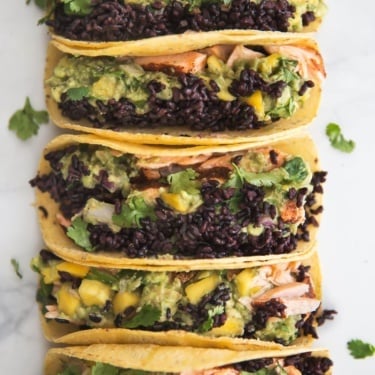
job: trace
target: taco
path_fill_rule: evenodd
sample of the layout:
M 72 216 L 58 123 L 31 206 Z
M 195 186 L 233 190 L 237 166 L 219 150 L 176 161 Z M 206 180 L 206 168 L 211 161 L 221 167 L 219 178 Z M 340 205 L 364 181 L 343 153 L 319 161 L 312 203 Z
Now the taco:
M 177 41 L 182 52 L 171 51 L 168 43 L 154 45 L 153 51 L 137 50 L 127 53 L 117 49 L 113 51 L 96 50 L 98 54 L 113 53 L 117 56 L 84 56 L 88 50 L 73 50 L 67 55 L 50 43 L 48 50 L 45 79 L 47 107 L 53 122 L 63 128 L 92 133 L 108 138 L 145 144 L 198 145 L 234 143 L 265 140 L 271 136 L 280 138 L 295 132 L 312 121 L 319 106 L 321 87 L 325 74 L 322 58 L 314 41 L 296 36 L 273 36 L 256 34 L 230 36 L 223 34 L 219 40 L 216 35 L 212 40 L 202 36 L 194 40 Z
M 30 182 L 36 189 L 36 201 L 43 238 L 47 246 L 58 255 L 67 260 L 95 266 L 115 266 L 119 268 L 138 268 L 143 265 L 189 268 L 216 268 L 218 264 L 232 268 L 238 264 L 291 259 L 311 251 L 319 225 L 318 219 L 322 210 L 321 195 L 326 173 L 319 170 L 317 154 L 312 140 L 305 136 L 257 146 L 245 144 L 210 147 L 167 148 L 121 143 L 88 135 L 64 135 L 56 138 L 47 146 L 40 162 L 38 173 Z
M 286 349 L 282 351 L 265 350 L 240 352 L 222 349 L 205 349 L 189 347 L 163 347 L 155 345 L 99 345 L 81 346 L 49 349 L 45 359 L 45 375 L 78 375 L 85 374 L 89 375 L 100 374 L 127 375 L 137 374 L 150 375 L 156 374 L 209 375 L 288 374 L 311 375 L 328 375 L 332 373 L 333 363 L 327 350 Z
M 284 261 L 269 265 L 228 270 L 224 269 L 188 271 L 159 271 L 155 266 L 137 270 L 92 267 L 64 261 L 48 250 L 43 250 L 32 261 L 32 267 L 40 276 L 40 283 L 37 295 L 41 310 L 44 333 L 47 339 L 59 343 L 69 344 L 118 343 L 151 343 L 163 345 L 184 345 L 206 347 L 224 347 L 238 350 L 260 348 L 280 348 L 291 345 L 309 345 L 317 335 L 316 329 L 321 301 L 321 277 L 318 258 L 315 251 L 309 258 L 291 262 Z
M 50 0 L 50 12 L 44 20 L 51 29 L 53 35 L 69 45 L 91 48 L 100 48 L 104 45 L 136 40 L 150 39 L 150 44 L 159 42 L 155 38 L 165 35 L 182 34 L 188 32 L 207 32 L 221 30 L 256 30 L 288 32 L 299 32 L 316 31 L 321 22 L 326 10 L 326 6 L 323 0 L 311 0 L 307 1 L 293 0 L 218 0 L 211 1 L 167 0 L 160 1 L 152 0 L 99 0 L 93 1 L 87 0 L 79 8 L 73 1 L 59 0 Z

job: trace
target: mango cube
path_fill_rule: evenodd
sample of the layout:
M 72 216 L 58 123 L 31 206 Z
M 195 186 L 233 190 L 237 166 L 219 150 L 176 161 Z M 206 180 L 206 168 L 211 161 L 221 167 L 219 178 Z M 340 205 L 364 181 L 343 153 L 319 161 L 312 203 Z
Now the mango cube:
M 87 306 L 91 306 L 95 305 L 101 307 L 105 305 L 106 301 L 111 299 L 111 287 L 101 282 L 96 280 L 92 280 L 84 279 L 81 283 L 80 287 L 78 288 L 78 292 L 81 298 L 83 303 Z
M 72 290 L 68 284 L 63 284 L 61 288 L 56 294 L 57 299 L 58 303 L 58 309 L 62 312 L 68 316 L 73 316 L 75 312 L 80 305 L 80 299 L 79 297 L 74 290 Z
M 89 271 L 89 267 L 69 262 L 60 262 L 55 268 L 59 271 L 66 272 L 72 275 L 73 276 L 81 278 L 85 277 Z
M 220 281 L 219 275 L 212 275 L 189 285 L 185 288 L 185 292 L 190 303 L 195 304 L 199 303 L 203 296 L 211 292 L 216 288 Z
M 118 292 L 115 296 L 113 300 L 113 306 L 114 312 L 116 315 L 125 311 L 128 307 L 133 306 L 137 306 L 139 302 L 140 298 L 138 294 L 124 291 L 125 292 Z
M 183 198 L 180 194 L 176 193 L 171 193 L 163 192 L 161 195 L 162 200 L 169 206 L 176 210 L 176 211 L 184 213 L 185 212 L 189 209 L 189 202 L 183 199 Z
M 239 336 L 243 334 L 244 325 L 242 320 L 237 318 L 232 317 L 228 317 L 226 321 L 223 326 L 213 328 L 210 332 L 211 335 L 218 336 Z
M 236 276 L 235 281 L 238 293 L 239 293 L 240 297 L 247 296 L 249 296 L 254 293 L 254 284 L 253 280 L 256 275 L 255 271 L 251 269 L 245 269 L 242 271 Z
M 264 113 L 265 109 L 264 108 L 264 103 L 261 91 L 260 90 L 256 90 L 252 95 L 245 99 L 245 101 L 248 105 L 253 107 L 257 116 L 260 118 L 264 117 Z
M 43 278 L 44 283 L 47 284 L 51 284 L 59 280 L 60 278 L 60 277 L 57 270 L 55 266 L 51 266 L 49 267 L 45 267 L 41 268 L 40 272 Z

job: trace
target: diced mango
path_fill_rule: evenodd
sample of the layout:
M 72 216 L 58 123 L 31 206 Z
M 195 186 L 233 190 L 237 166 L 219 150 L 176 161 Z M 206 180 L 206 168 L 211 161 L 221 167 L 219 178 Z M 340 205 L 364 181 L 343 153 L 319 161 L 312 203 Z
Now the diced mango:
M 183 198 L 180 194 L 176 193 L 171 193 L 163 192 L 161 195 L 162 200 L 169 206 L 176 210 L 176 211 L 184 213 L 185 211 L 186 213 L 189 208 L 189 202 L 183 199 Z
M 113 299 L 113 306 L 114 312 L 116 315 L 123 312 L 129 307 L 132 306 L 137 306 L 139 302 L 140 298 L 138 294 L 124 291 L 125 292 L 118 292 Z
M 213 291 L 219 283 L 220 279 L 218 275 L 212 275 L 189 285 L 185 288 L 185 292 L 190 303 L 197 304 L 201 300 L 203 296 Z
M 40 271 L 41 275 L 43 276 L 43 280 L 45 284 L 51 284 L 59 280 L 60 278 L 60 277 L 57 270 L 55 266 L 51 266 L 49 267 L 43 267 Z
M 83 302 L 87 306 L 91 306 L 95 305 L 101 307 L 105 305 L 106 301 L 111 299 L 111 287 L 99 281 L 95 280 L 84 279 L 81 283 L 80 287 L 78 288 L 78 292 Z
M 273 70 L 278 64 L 279 60 L 281 56 L 279 53 L 274 53 L 270 55 L 267 58 L 263 59 L 261 66 L 261 72 L 267 75 L 271 74 Z
M 235 281 L 236 286 L 240 297 L 246 296 L 250 296 L 254 291 L 253 278 L 255 277 L 256 273 L 253 269 L 245 269 L 242 271 L 236 276 Z
M 85 277 L 89 271 L 89 267 L 69 262 L 60 262 L 55 268 L 59 271 L 66 272 L 72 275 L 73 276 L 81 278 Z
M 63 284 L 61 288 L 56 294 L 58 305 L 58 310 L 69 316 L 73 316 L 75 312 L 80 305 L 80 299 L 79 297 L 74 290 L 72 290 L 68 284 Z
M 262 94 L 260 90 L 256 90 L 252 95 L 245 99 L 245 101 L 248 105 L 253 107 L 257 116 L 260 118 L 263 118 L 264 116 L 264 104 Z
M 239 336 L 243 334 L 244 327 L 244 323 L 241 319 L 232 317 L 228 317 L 228 318 L 224 324 L 224 325 L 217 327 L 213 328 L 209 333 L 215 336 Z

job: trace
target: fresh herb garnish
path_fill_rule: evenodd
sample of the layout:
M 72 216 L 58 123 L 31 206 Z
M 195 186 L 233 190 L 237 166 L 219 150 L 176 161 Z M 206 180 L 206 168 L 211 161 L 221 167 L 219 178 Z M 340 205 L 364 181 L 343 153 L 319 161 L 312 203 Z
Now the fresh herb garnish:
M 208 318 L 201 324 L 200 328 L 200 332 L 205 332 L 210 331 L 213 327 L 214 321 L 214 317 L 217 315 L 219 315 L 223 314 L 225 310 L 223 305 L 218 305 L 220 306 L 214 306 L 212 309 L 208 310 Z
M 190 194 L 194 195 L 199 193 L 199 183 L 196 179 L 198 175 L 193 169 L 187 168 L 186 170 L 171 174 L 167 178 L 168 182 L 171 186 L 170 187 L 170 193 L 180 193 L 181 191 L 185 191 Z
M 286 162 L 283 166 L 283 168 L 287 171 L 289 175 L 287 179 L 288 181 L 293 182 L 301 182 L 305 180 L 309 173 L 307 167 L 305 163 L 301 157 L 294 157 L 294 158 Z
M 72 221 L 72 223 L 70 227 L 68 227 L 67 232 L 67 236 L 73 240 L 76 244 L 88 251 L 93 251 L 93 248 L 90 241 L 89 237 L 89 233 L 87 229 L 87 225 L 88 225 L 80 216 Z
M 347 348 L 349 349 L 350 353 L 354 358 L 358 359 L 362 359 L 368 357 L 374 356 L 375 354 L 375 346 L 369 343 L 363 342 L 362 340 L 358 339 L 351 339 L 347 344 Z
M 40 8 L 44 10 L 47 9 L 48 1 L 49 0 L 34 0 L 35 4 Z M 29 5 L 31 2 L 31 0 L 26 0 L 26 4 Z
M 108 272 L 97 270 L 99 269 L 91 268 L 89 272 L 86 276 L 86 279 L 95 280 L 99 281 L 111 286 L 119 281 L 119 278 L 113 275 Z
M 52 297 L 51 295 L 53 287 L 53 284 L 48 284 L 44 283 L 43 279 L 41 278 L 39 283 L 39 287 L 37 291 L 36 298 L 37 302 L 41 303 L 42 308 L 42 312 L 44 315 L 47 311 L 46 306 L 51 304 Z
M 122 205 L 120 214 L 116 214 L 112 216 L 113 224 L 123 227 L 133 227 L 135 226 L 140 227 L 140 219 L 148 217 L 153 220 L 156 218 L 153 207 L 147 204 L 142 196 L 133 195 L 135 196 L 128 197 L 127 202 L 123 203 Z
M 140 327 L 147 327 L 151 326 L 160 319 L 161 315 L 161 311 L 157 308 L 151 305 L 144 305 L 141 309 L 133 318 L 128 321 L 124 322 L 122 325 L 123 328 L 131 328 L 129 329 Z
M 90 0 L 62 0 L 62 3 L 64 3 L 64 10 L 66 14 L 71 15 L 79 15 L 83 16 L 89 14 L 92 10 L 92 1 Z
M 118 375 L 120 374 L 120 370 L 117 368 L 111 365 L 103 363 L 97 363 L 92 367 L 91 371 L 91 375 Z
M 43 110 L 41 111 L 35 111 L 31 104 L 28 96 L 25 102 L 24 108 L 16 111 L 11 117 L 8 124 L 9 129 L 16 132 L 17 135 L 20 139 L 25 140 L 38 133 L 40 125 L 49 122 L 49 117 L 47 112 Z
M 16 274 L 21 280 L 23 277 L 22 273 L 20 271 L 20 267 L 19 263 L 16 259 L 12 258 L 11 261 L 11 263 Z
M 76 88 L 72 88 L 68 89 L 66 93 L 69 99 L 75 101 L 80 100 L 88 96 L 89 94 L 89 88 L 85 87 L 78 87 Z
M 328 137 L 332 146 L 337 149 L 343 152 L 349 153 L 353 151 L 355 147 L 355 142 L 352 140 L 346 140 L 343 135 L 341 131 L 341 129 L 339 125 L 334 123 L 329 123 L 326 127 L 326 134 Z

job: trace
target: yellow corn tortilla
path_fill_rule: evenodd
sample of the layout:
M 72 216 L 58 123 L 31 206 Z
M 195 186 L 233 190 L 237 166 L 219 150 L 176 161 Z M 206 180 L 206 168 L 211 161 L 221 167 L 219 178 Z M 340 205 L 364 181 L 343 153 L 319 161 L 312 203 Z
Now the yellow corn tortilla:
M 53 320 L 46 320 L 40 312 L 43 334 L 47 340 L 58 344 L 77 345 L 106 344 L 153 344 L 167 346 L 188 346 L 206 348 L 224 348 L 238 351 L 245 350 L 259 350 L 263 349 L 272 350 L 279 350 L 287 347 L 281 344 L 254 339 L 235 338 L 222 336 L 216 337 L 189 332 L 181 330 L 173 330 L 161 332 L 155 332 L 144 330 L 120 328 L 91 328 L 80 330 L 78 326 L 70 323 L 59 323 Z M 306 266 L 310 266 L 309 273 L 314 292 L 317 299 L 322 300 L 322 276 L 320 262 L 318 253 L 315 247 L 312 253 L 298 258 Z M 306 346 L 310 346 L 313 342 L 313 337 L 311 335 L 298 337 L 288 348 Z M 237 269 L 252 268 L 258 266 L 250 264 L 246 266 L 239 264 Z M 150 267 L 143 267 L 142 270 L 153 271 L 160 271 L 160 268 Z M 289 260 L 284 260 L 276 263 L 289 262 Z M 224 269 L 219 264 L 217 268 Z M 170 269 L 171 273 L 176 270 Z
M 193 371 L 208 370 L 216 367 L 227 366 L 240 362 L 245 361 L 264 358 L 283 358 L 289 356 L 311 352 L 313 356 L 329 357 L 329 350 L 321 349 L 312 349 L 308 350 L 304 348 L 292 349 L 284 349 L 280 351 L 273 350 L 235 351 L 223 349 L 217 349 L 209 348 L 205 349 L 190 347 L 181 347 L 135 344 L 133 345 L 100 344 L 88 346 L 78 346 L 50 349 L 47 353 L 44 365 L 45 375 L 55 375 L 62 371 L 63 365 L 71 359 L 80 359 L 85 361 L 106 363 L 119 368 L 156 372 L 163 372 L 180 373 L 186 371 Z M 328 371 L 326 375 L 332 374 L 332 371 Z
M 49 86 L 45 85 L 46 104 L 52 121 L 61 128 L 90 133 L 100 136 L 128 142 L 147 144 L 187 145 L 211 145 L 256 142 L 261 142 L 271 139 L 279 139 L 296 134 L 301 128 L 305 128 L 315 117 L 319 106 L 321 94 L 321 82 L 316 79 L 314 87 L 310 89 L 310 95 L 303 107 L 299 108 L 291 118 L 278 120 L 260 129 L 254 129 L 239 131 L 212 132 L 208 131 L 193 131 L 180 126 L 162 126 L 156 129 L 126 129 L 119 131 L 98 128 L 94 128 L 88 120 L 76 122 L 62 115 L 58 105 L 52 97 Z M 203 48 L 218 44 L 243 44 L 249 46 L 282 45 L 303 46 L 316 52 L 319 63 L 325 75 L 323 62 L 316 42 L 307 36 L 302 36 L 298 34 L 287 34 L 283 33 L 228 31 L 225 32 L 191 33 L 187 34 L 159 37 L 158 42 L 149 39 L 115 45 L 100 49 L 94 48 L 68 47 L 56 39 L 51 42 L 48 47 L 45 74 L 45 81 L 51 76 L 54 68 L 64 53 L 93 56 L 153 56 L 184 52 Z
M 37 208 L 40 226 L 44 241 L 49 249 L 65 260 L 90 266 L 120 268 L 130 268 L 155 267 L 166 270 L 172 268 L 182 270 L 228 268 L 237 268 L 241 266 L 269 263 L 274 263 L 284 259 L 289 260 L 297 259 L 302 255 L 310 254 L 313 248 L 318 228 L 310 225 L 310 242 L 300 241 L 296 250 L 287 254 L 241 257 L 233 257 L 214 259 L 183 259 L 161 258 L 156 259 L 148 258 L 128 258 L 118 252 L 99 251 L 93 252 L 85 251 L 77 245 L 66 235 L 64 230 L 56 220 L 56 216 L 59 212 L 58 205 L 48 194 L 36 189 L 36 200 L 35 204 Z M 90 135 L 63 135 L 56 138 L 49 143 L 44 150 L 44 154 L 78 143 L 102 145 L 124 153 L 139 155 L 162 156 L 176 156 L 195 155 L 204 153 L 219 152 L 223 153 L 268 145 L 292 155 L 301 156 L 308 164 L 313 172 L 319 170 L 319 162 L 314 142 L 304 133 L 297 137 L 274 142 L 251 144 L 225 145 L 213 147 L 172 148 L 148 146 L 135 144 L 127 144 L 108 139 L 103 139 Z M 46 174 L 50 172 L 50 165 L 42 156 L 38 170 L 38 174 Z M 317 195 L 317 205 L 321 205 L 321 195 Z

